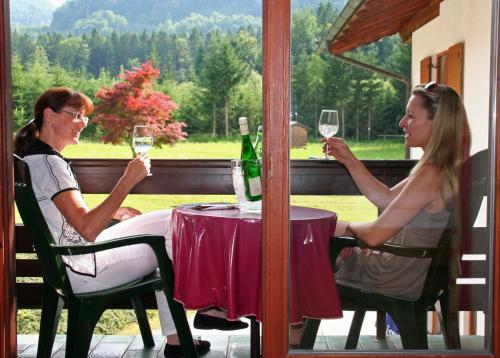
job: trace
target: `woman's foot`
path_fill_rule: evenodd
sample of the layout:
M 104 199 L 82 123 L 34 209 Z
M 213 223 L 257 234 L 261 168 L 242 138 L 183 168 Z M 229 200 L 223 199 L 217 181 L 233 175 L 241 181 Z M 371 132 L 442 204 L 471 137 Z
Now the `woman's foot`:
M 248 327 L 248 324 L 239 320 L 230 321 L 225 318 L 218 317 L 210 315 L 202 314 L 197 312 L 195 316 L 193 324 L 196 329 L 205 330 L 217 329 L 218 330 L 226 331 L 243 329 Z
M 289 343 L 292 348 L 298 348 L 300 344 L 305 328 L 305 324 L 301 323 L 303 324 L 296 324 L 290 325 L 289 336 Z
M 164 356 L 167 358 L 180 358 L 184 357 L 184 353 L 181 344 L 171 344 L 165 343 Z M 194 340 L 195 347 L 198 354 L 201 355 L 205 354 L 210 351 L 210 347 L 211 345 L 209 341 L 203 340 Z

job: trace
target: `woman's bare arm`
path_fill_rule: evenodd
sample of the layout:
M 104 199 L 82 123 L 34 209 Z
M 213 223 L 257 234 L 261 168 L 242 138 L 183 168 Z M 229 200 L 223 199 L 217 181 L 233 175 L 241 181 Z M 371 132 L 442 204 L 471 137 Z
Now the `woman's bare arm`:
M 438 194 L 438 187 L 439 169 L 433 165 L 429 164 L 423 167 L 419 172 L 409 178 L 406 184 L 395 198 L 375 221 L 362 223 L 350 223 L 349 228 L 355 235 L 369 246 L 377 246 L 383 243 L 397 233 L 417 215 L 422 210 L 437 202 L 442 203 Z
M 137 183 L 139 182 L 148 174 L 150 165 L 149 159 L 145 156 L 139 156 L 130 162 L 125 172 L 112 191 L 104 201 L 94 209 L 90 210 L 82 199 L 80 194 L 74 190 L 62 192 L 54 197 L 53 201 L 59 210 L 70 224 L 80 233 L 85 240 L 93 242 L 102 230 L 106 228 L 123 201 Z
M 324 149 L 328 151 L 328 154 L 333 156 L 340 162 L 345 165 L 361 193 L 380 210 L 384 210 L 396 197 L 401 191 L 407 183 L 407 178 L 391 188 L 381 182 L 372 175 L 361 161 L 355 157 L 343 139 L 334 137 L 328 139 Z

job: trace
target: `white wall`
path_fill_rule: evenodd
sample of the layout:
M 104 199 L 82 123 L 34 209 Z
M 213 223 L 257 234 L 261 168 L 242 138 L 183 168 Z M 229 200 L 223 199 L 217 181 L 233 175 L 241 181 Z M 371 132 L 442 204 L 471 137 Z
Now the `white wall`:
M 491 25 L 492 0 L 445 0 L 440 5 L 440 15 L 414 33 L 412 39 L 412 79 L 414 84 L 418 84 L 420 79 L 420 61 L 424 58 L 434 54 L 433 62 L 435 66 L 435 54 L 446 50 L 453 45 L 459 42 L 464 42 L 464 71 L 463 98 L 472 132 L 472 154 L 488 147 L 490 65 Z M 420 152 L 412 150 L 411 157 L 418 157 Z M 436 79 L 436 72 L 433 68 L 432 79 Z

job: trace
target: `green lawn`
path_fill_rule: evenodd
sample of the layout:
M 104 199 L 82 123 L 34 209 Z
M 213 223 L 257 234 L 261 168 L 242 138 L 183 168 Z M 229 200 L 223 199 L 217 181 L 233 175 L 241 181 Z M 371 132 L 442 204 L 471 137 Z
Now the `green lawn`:
M 376 208 L 365 198 L 361 196 L 303 196 L 295 195 L 291 197 L 291 204 L 324 209 L 336 212 L 341 220 L 354 221 L 362 221 L 371 220 L 376 217 Z M 129 195 L 122 206 L 130 206 L 136 208 L 144 213 L 162 209 L 171 208 L 181 204 L 196 202 L 225 202 L 236 203 L 235 195 Z M 106 196 L 102 194 L 85 194 L 84 198 L 89 207 L 96 207 Z
M 154 159 L 234 159 L 240 157 L 241 143 L 236 141 L 228 142 L 199 142 L 197 143 L 186 141 L 170 146 L 163 146 L 163 148 L 155 148 L 150 151 L 150 157 Z M 82 141 L 79 145 L 73 146 L 68 146 L 62 153 L 69 158 L 131 158 L 132 154 L 130 147 L 126 145 L 116 145 L 97 143 L 93 143 Z M 401 142 L 385 141 L 375 141 L 371 142 L 350 143 L 353 152 L 361 159 L 404 159 L 404 147 Z M 308 159 L 312 157 L 322 157 L 322 145 L 319 141 L 315 142 L 311 141 L 305 148 L 291 148 L 291 159 Z
M 349 221 L 370 220 L 376 216 L 376 210 L 364 197 L 344 196 L 291 196 L 292 205 L 301 205 L 326 209 L 337 212 L 340 219 Z M 193 143 L 187 141 L 171 146 L 165 146 L 161 148 L 154 148 L 150 153 L 150 158 L 161 159 L 189 159 L 202 158 L 221 159 L 225 158 L 229 159 L 238 158 L 240 154 L 240 143 L 236 141 L 224 142 Z M 135 207 L 143 212 L 147 212 L 167 208 L 171 208 L 183 203 L 210 201 L 216 201 L 235 202 L 235 197 L 231 195 L 133 195 L 129 195 L 123 205 Z M 70 158 L 131 158 L 131 149 L 125 145 L 118 146 L 107 144 L 93 143 L 82 141 L 79 145 L 67 147 L 62 154 Z M 373 142 L 350 143 L 352 150 L 360 159 L 402 159 L 404 155 L 404 148 L 402 143 L 387 141 L 377 141 Z M 311 157 L 320 157 L 322 153 L 322 145 L 318 142 L 308 143 L 306 148 L 291 148 L 291 159 L 307 159 Z M 104 199 L 105 195 L 85 195 L 85 199 L 90 207 L 94 207 Z
M 364 197 L 350 196 L 291 196 L 291 205 L 298 205 L 321 208 L 337 212 L 341 220 L 354 221 L 372 220 L 376 215 L 376 210 Z M 174 146 L 166 146 L 162 148 L 155 148 L 150 152 L 150 156 L 157 159 L 162 158 L 188 159 L 201 158 L 239 158 L 240 142 L 228 142 L 197 143 L 185 142 L 178 143 Z M 144 213 L 166 208 L 172 208 L 180 204 L 194 202 L 214 201 L 235 202 L 235 197 L 231 195 L 129 195 L 123 205 L 137 208 Z M 69 158 L 131 158 L 131 152 L 129 147 L 125 145 L 114 145 L 88 142 L 83 141 L 77 146 L 68 146 L 62 153 Z M 369 143 L 351 143 L 352 150 L 358 157 L 366 159 L 402 159 L 404 155 L 404 149 L 402 143 L 377 141 Z M 304 159 L 321 156 L 321 143 L 309 143 L 306 148 L 293 148 L 290 155 L 294 159 Z M 105 195 L 88 194 L 83 196 L 90 208 L 94 207 L 104 200 Z M 16 214 L 16 222 L 20 222 L 20 218 Z

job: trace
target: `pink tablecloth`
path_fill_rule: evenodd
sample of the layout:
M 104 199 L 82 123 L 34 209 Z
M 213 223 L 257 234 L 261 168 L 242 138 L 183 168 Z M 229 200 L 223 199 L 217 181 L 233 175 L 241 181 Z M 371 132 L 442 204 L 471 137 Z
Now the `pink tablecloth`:
M 255 316 L 260 322 L 262 317 L 261 274 L 261 219 L 259 214 L 243 214 L 238 210 L 201 211 L 188 206 L 182 206 L 173 210 L 173 257 L 175 276 L 175 299 L 183 303 L 186 309 L 199 309 L 211 306 L 218 306 L 227 310 L 228 319 L 236 319 L 243 316 Z M 291 207 L 291 240 L 290 251 L 291 303 L 290 322 L 295 323 L 300 322 L 303 317 L 322 318 L 337 318 L 343 316 L 329 259 L 329 239 L 334 233 L 337 218 L 335 213 L 324 210 L 301 207 Z

